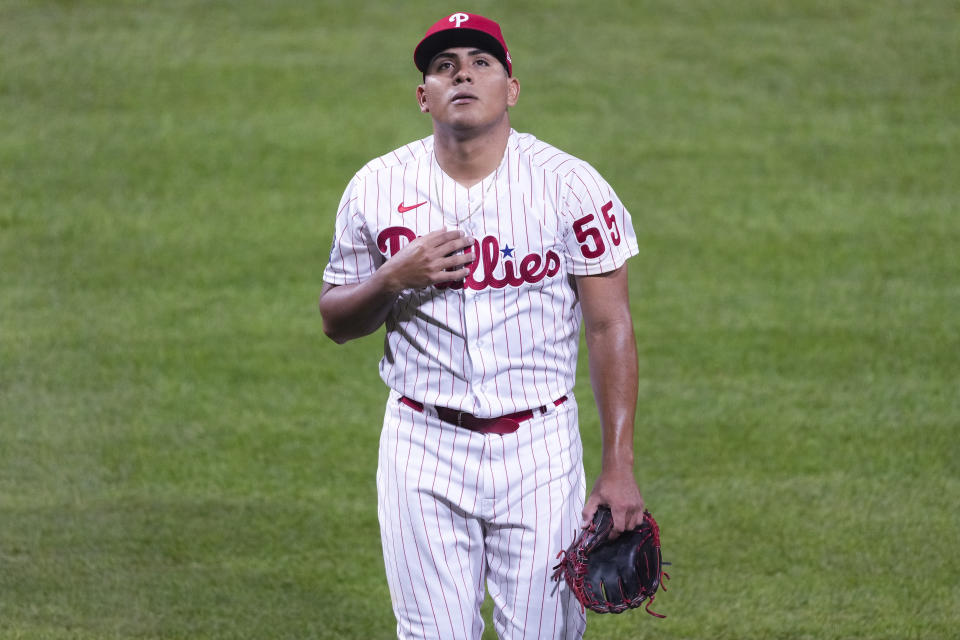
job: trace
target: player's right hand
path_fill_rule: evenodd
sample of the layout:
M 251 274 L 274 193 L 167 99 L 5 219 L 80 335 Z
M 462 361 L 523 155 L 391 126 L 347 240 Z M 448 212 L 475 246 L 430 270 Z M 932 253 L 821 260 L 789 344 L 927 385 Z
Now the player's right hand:
M 413 240 L 384 263 L 377 272 L 385 279 L 385 288 L 398 293 L 405 289 L 420 289 L 436 284 L 465 279 L 470 272 L 469 266 L 477 257 L 472 251 L 474 239 L 458 230 L 449 230 L 443 229 L 431 232 Z

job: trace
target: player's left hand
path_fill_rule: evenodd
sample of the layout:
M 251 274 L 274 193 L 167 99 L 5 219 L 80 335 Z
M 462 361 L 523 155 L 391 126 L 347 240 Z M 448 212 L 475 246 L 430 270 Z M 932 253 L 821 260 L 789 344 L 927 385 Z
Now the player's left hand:
M 597 508 L 601 505 L 609 507 L 613 516 L 613 529 L 610 535 L 612 540 L 625 530 L 633 529 L 643 523 L 645 504 L 632 471 L 633 470 L 605 470 L 600 473 L 586 502 L 582 514 L 583 519 L 582 528 L 588 527 L 592 521 Z

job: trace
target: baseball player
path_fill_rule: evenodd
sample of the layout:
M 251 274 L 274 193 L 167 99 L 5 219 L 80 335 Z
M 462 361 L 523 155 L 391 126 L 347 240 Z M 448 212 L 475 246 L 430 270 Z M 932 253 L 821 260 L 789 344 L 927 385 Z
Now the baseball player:
M 617 532 L 641 523 L 644 506 L 633 472 L 633 430 L 637 390 L 637 356 L 628 299 L 626 260 L 639 251 L 629 214 L 609 185 L 589 164 L 510 127 L 508 112 L 518 101 L 520 86 L 499 24 L 476 14 L 454 13 L 435 22 L 414 50 L 414 62 L 423 78 L 415 93 L 420 110 L 431 118 L 434 133 L 372 160 L 352 177 L 338 208 L 334 240 L 319 303 L 325 333 L 339 343 L 387 328 L 380 375 L 390 389 L 380 443 L 377 483 L 383 553 L 399 638 L 479 638 L 484 630 L 480 609 L 486 587 L 494 603 L 494 625 L 501 638 L 580 638 L 586 619 L 565 584 L 550 580 L 556 557 L 601 504 L 611 507 Z M 581 320 L 585 328 L 592 386 L 602 425 L 602 468 L 587 501 L 574 386 Z

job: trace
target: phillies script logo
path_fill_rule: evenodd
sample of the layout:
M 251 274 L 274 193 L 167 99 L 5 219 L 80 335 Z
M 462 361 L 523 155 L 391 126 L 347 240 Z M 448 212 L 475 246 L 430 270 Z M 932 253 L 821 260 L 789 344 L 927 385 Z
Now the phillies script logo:
M 514 259 L 508 260 L 514 250 L 507 245 L 501 250 L 497 237 L 487 236 L 480 241 L 475 241 L 472 250 L 476 257 L 469 267 L 469 275 L 462 281 L 452 282 L 435 285 L 439 290 L 444 288 L 481 290 L 489 287 L 499 289 L 509 286 L 518 287 L 525 283 L 533 284 L 558 273 L 561 265 L 560 256 L 552 250 L 547 250 L 545 257 L 535 253 L 530 253 L 518 261 Z M 377 245 L 381 253 L 389 257 L 395 255 L 403 246 L 417 237 L 414 231 L 405 227 L 393 226 L 381 231 L 377 239 Z M 500 262 L 503 255 L 503 277 L 499 278 L 493 274 Z M 477 276 L 478 267 L 482 267 L 482 277 Z

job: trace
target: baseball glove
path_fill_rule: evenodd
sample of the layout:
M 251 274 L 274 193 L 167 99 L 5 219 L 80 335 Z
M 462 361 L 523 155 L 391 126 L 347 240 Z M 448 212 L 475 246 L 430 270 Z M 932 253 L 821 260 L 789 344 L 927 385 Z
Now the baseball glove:
M 614 524 L 610 509 L 601 505 L 596 512 L 591 524 L 584 529 L 568 549 L 559 553 L 560 562 L 555 568 L 554 581 L 563 577 L 583 607 L 599 613 L 618 613 L 641 606 L 647 600 L 646 611 L 659 619 L 665 616 L 649 610 L 659 587 L 665 589 L 661 580 L 670 576 L 663 572 L 658 525 L 649 511 L 645 511 L 643 523 L 635 529 L 621 533 L 616 539 L 610 540 L 609 535 Z

